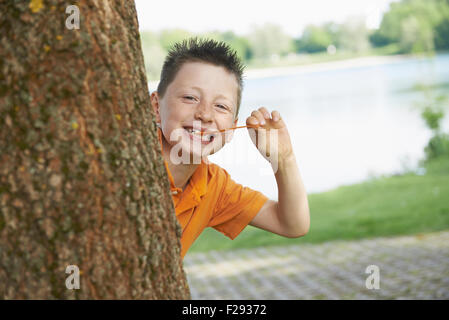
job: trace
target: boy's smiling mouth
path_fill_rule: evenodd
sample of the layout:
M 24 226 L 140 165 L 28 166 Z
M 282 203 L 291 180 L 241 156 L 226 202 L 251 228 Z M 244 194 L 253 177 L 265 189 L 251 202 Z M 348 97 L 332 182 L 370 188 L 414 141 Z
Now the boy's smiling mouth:
M 216 134 L 212 132 L 205 132 L 205 130 L 197 130 L 190 126 L 186 126 L 184 127 L 183 127 L 188 134 L 191 140 L 201 141 L 202 144 L 207 144 L 211 143 L 214 139 Z

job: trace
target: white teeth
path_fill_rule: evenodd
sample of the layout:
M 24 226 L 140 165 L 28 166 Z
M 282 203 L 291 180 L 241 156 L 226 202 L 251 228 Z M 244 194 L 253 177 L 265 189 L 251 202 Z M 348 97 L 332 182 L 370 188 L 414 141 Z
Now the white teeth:
M 196 130 L 192 128 L 186 128 L 186 129 L 188 132 L 197 136 L 203 141 L 207 142 L 211 141 L 212 137 L 215 135 L 213 134 L 206 134 L 202 135 L 200 130 Z
M 196 129 L 189 128 L 188 131 L 190 133 L 197 134 L 201 134 L 201 131 L 199 130 L 194 130 Z
M 209 134 L 205 134 L 207 135 L 203 135 L 201 138 L 201 140 L 206 142 L 210 141 L 211 137 L 211 135 Z

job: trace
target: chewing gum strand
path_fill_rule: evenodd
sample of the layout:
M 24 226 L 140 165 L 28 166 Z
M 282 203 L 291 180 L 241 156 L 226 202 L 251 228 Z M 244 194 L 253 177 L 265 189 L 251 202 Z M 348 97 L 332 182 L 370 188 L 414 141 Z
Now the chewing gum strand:
M 243 126 L 239 126 L 231 128 L 220 130 L 216 132 L 223 132 L 237 129 L 242 128 L 256 128 L 260 126 L 258 125 L 247 125 Z M 203 135 L 206 133 L 202 132 L 199 134 Z

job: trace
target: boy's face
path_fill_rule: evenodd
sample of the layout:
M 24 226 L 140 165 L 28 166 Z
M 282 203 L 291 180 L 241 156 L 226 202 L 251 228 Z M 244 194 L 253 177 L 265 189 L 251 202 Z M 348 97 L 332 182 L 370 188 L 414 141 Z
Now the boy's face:
M 236 77 L 223 67 L 201 62 L 186 62 L 181 67 L 174 79 L 168 86 L 162 99 L 156 91 L 151 94 L 151 102 L 163 134 L 163 147 L 170 149 L 178 143 L 180 136 L 183 151 L 189 152 L 191 155 L 204 156 L 215 152 L 222 148 L 225 142 L 230 140 L 230 132 L 217 133 L 217 131 L 227 129 L 236 125 L 238 120 L 235 116 L 237 105 L 238 84 Z M 200 135 L 192 133 L 192 128 L 203 131 L 202 140 Z M 214 137 L 210 140 L 204 133 L 215 132 Z M 201 151 L 194 147 L 192 145 L 201 146 Z

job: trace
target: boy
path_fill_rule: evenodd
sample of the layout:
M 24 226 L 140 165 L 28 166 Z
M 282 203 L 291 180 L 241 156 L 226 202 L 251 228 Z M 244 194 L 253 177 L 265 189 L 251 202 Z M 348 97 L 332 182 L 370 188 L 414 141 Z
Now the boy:
M 307 197 L 296 162 L 287 128 L 277 111 L 270 113 L 263 107 L 253 111 L 246 120 L 246 124 L 258 133 L 257 139 L 251 139 L 262 155 L 271 163 L 278 186 L 278 202 L 270 200 L 260 192 L 248 188 L 234 182 L 226 171 L 217 165 L 207 161 L 207 155 L 217 151 L 223 147 L 223 141 L 228 142 L 231 137 L 225 130 L 236 126 L 241 99 L 243 66 L 235 53 L 226 44 L 212 40 L 200 40 L 195 38 L 174 45 L 164 62 L 160 82 L 156 91 L 151 94 L 151 103 L 155 113 L 162 153 L 170 182 L 176 216 L 183 230 L 181 240 L 181 256 L 184 257 L 188 249 L 206 227 L 213 227 L 233 240 L 248 224 L 290 238 L 302 237 L 308 232 L 310 223 L 309 210 Z M 268 134 L 271 130 L 277 133 L 275 144 L 277 151 L 276 157 L 267 157 L 268 145 Z M 187 155 L 187 161 L 178 161 L 178 154 Z

